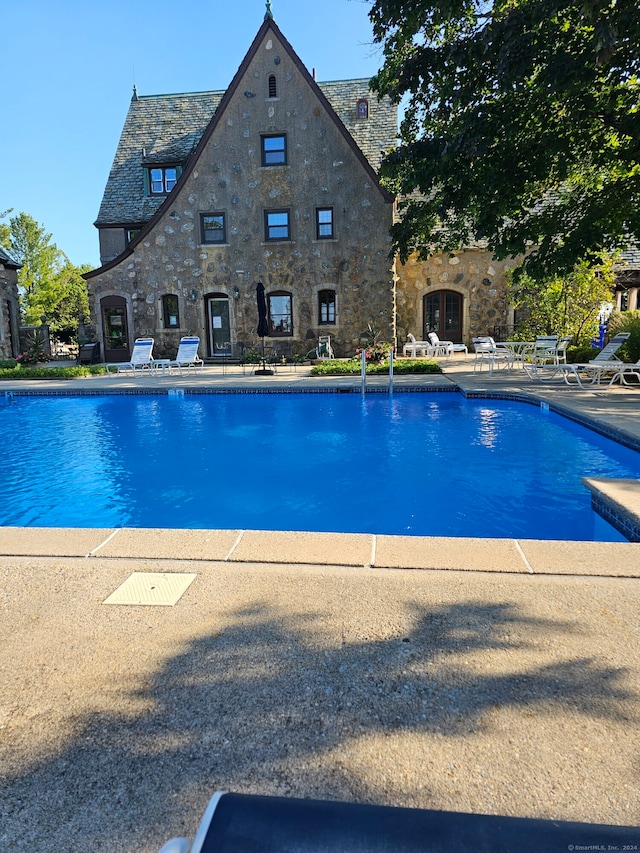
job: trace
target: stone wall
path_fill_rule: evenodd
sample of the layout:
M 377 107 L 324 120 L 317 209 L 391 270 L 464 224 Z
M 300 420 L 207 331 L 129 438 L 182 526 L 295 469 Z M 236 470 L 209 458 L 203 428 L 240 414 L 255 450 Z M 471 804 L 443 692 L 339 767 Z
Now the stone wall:
M 131 336 L 152 335 L 156 340 L 155 355 L 174 355 L 181 334 L 199 334 L 203 343 L 201 351 L 206 357 L 208 336 L 205 299 L 208 293 L 229 298 L 232 340 L 249 346 L 257 344 L 256 282 L 262 281 L 266 291 L 281 290 L 292 293 L 294 335 L 283 339 L 295 352 L 306 353 L 322 334 L 330 334 L 336 355 L 352 355 L 369 323 L 390 340 L 393 336 L 393 276 L 389 257 L 392 204 L 365 163 L 326 110 L 294 60 L 274 36 L 268 36 L 258 48 L 216 124 L 199 157 L 182 184 L 168 198 L 151 230 L 132 245 L 133 251 L 118 264 L 88 278 L 94 321 L 101 337 L 100 300 L 105 295 L 125 296 Z M 287 165 L 264 167 L 261 161 L 261 134 L 287 134 Z M 220 246 L 201 243 L 200 214 L 224 212 L 228 242 Z M 264 210 L 290 211 L 290 240 L 275 242 L 265 240 Z M 336 290 L 336 324 L 319 324 L 317 292 L 321 289 Z M 316 207 L 333 207 L 336 239 L 316 239 Z M 164 294 L 179 296 L 180 329 L 164 330 L 161 306 Z M 278 97 L 267 97 L 269 75 L 276 73 Z
M 18 271 L 10 264 L 4 264 L 0 259 L 0 359 L 10 359 L 19 354 L 19 305 L 17 281 Z
M 469 345 L 473 337 L 494 334 L 494 327 L 513 324 L 513 312 L 506 300 L 505 270 L 516 266 L 517 261 L 494 261 L 489 252 L 479 249 L 467 249 L 450 255 L 437 254 L 425 261 L 419 261 L 414 255 L 405 265 L 397 264 L 397 324 L 398 342 L 400 346 L 406 341 L 407 334 L 412 333 L 417 339 L 422 339 L 424 332 L 423 299 L 425 295 L 443 290 L 453 291 L 462 295 L 462 328 L 461 341 Z

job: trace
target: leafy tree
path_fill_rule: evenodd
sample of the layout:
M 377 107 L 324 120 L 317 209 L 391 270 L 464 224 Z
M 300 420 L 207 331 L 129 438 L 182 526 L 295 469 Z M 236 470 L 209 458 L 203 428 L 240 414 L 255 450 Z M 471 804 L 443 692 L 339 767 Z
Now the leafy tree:
M 87 287 L 80 275 L 92 268 L 88 265 L 76 268 L 51 240 L 51 235 L 29 215 L 21 213 L 9 220 L 10 239 L 8 248 L 15 260 L 22 264 L 18 277 L 22 317 L 26 325 L 39 325 L 43 316 L 55 337 L 68 343 L 75 336 L 79 315 L 89 315 Z
M 9 225 L 7 223 L 0 221 L 0 247 L 5 248 L 8 252 L 11 242 L 11 234 Z M 1 220 L 8 216 L 12 212 L 12 208 L 0 213 L 0 220 Z
M 26 325 L 40 325 L 42 315 L 47 317 L 47 309 L 51 309 L 51 291 L 54 281 L 62 266 L 64 256 L 51 241 L 51 235 L 29 215 L 21 213 L 10 219 L 11 251 L 13 256 L 22 266 L 18 273 L 18 287 L 20 296 L 22 317 Z
M 587 345 L 598 330 L 598 317 L 602 304 L 611 300 L 614 277 L 614 264 L 612 258 L 606 258 L 597 267 L 580 260 L 569 274 L 562 276 L 553 276 L 541 281 L 532 279 L 526 272 L 518 277 L 513 276 L 513 270 L 507 276 L 510 302 L 523 312 L 523 320 L 518 324 L 517 338 L 529 341 L 538 335 L 553 334 L 573 336 L 573 345 Z
M 404 261 L 415 249 L 424 257 L 432 250 L 453 250 L 485 238 L 497 259 L 525 255 L 524 268 L 537 278 L 570 271 L 579 259 L 598 259 L 600 254 L 640 236 L 640 16 L 635 0 L 442 0 L 374 0 L 370 13 L 375 41 L 384 47 L 384 65 L 372 81 L 374 89 L 398 102 L 406 98 L 406 111 L 401 126 L 401 144 L 387 155 L 381 174 L 388 187 L 405 199 L 403 217 L 393 230 L 394 244 Z
M 53 298 L 51 306 L 45 309 L 51 332 L 60 341 L 68 343 L 76 338 L 79 316 L 89 317 L 89 305 L 86 281 L 82 278 L 82 274 L 92 269 L 92 265 L 86 264 L 76 268 L 66 257 L 64 265 L 54 279 L 51 291 Z

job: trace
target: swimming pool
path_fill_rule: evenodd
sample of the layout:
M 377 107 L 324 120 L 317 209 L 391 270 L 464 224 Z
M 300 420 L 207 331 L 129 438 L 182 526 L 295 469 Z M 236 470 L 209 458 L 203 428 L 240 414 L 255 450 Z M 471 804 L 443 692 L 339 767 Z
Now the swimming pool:
M 4 450 L 0 473 L 0 524 L 14 526 L 220 528 L 302 530 L 401 534 L 617 541 L 624 538 L 590 510 L 590 495 L 581 483 L 582 476 L 640 477 L 640 454 L 559 416 L 526 404 L 497 400 L 467 400 L 455 393 L 385 395 L 333 394 L 280 394 L 142 395 L 19 397 L 0 409 L 0 441 Z

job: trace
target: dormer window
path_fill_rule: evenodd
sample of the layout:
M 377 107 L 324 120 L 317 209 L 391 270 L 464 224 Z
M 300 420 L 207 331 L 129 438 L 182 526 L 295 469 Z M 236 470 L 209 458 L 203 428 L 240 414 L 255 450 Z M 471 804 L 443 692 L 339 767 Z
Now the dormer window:
M 270 74 L 268 80 L 268 98 L 277 98 L 277 88 L 276 77 L 274 74 Z
M 164 166 L 162 167 L 152 167 L 148 168 L 147 172 L 149 184 L 149 195 L 166 195 L 172 191 L 176 184 L 181 171 L 180 167 L 174 166 Z
M 368 119 L 369 115 L 369 105 L 368 100 L 364 99 L 359 99 L 357 102 L 357 119 Z

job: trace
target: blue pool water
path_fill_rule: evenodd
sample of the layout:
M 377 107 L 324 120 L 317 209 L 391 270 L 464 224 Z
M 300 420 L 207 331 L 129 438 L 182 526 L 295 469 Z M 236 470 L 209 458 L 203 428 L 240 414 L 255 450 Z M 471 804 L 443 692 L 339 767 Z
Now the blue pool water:
M 466 400 L 459 394 L 361 395 L 356 394 L 131 396 L 19 398 L 0 408 L 0 440 L 3 450 L 0 472 L 0 524 L 17 526 L 238 528 L 613 541 L 624 539 L 590 509 L 590 495 L 581 483 L 582 476 L 640 477 L 640 455 L 561 417 L 529 405 L 504 401 Z

